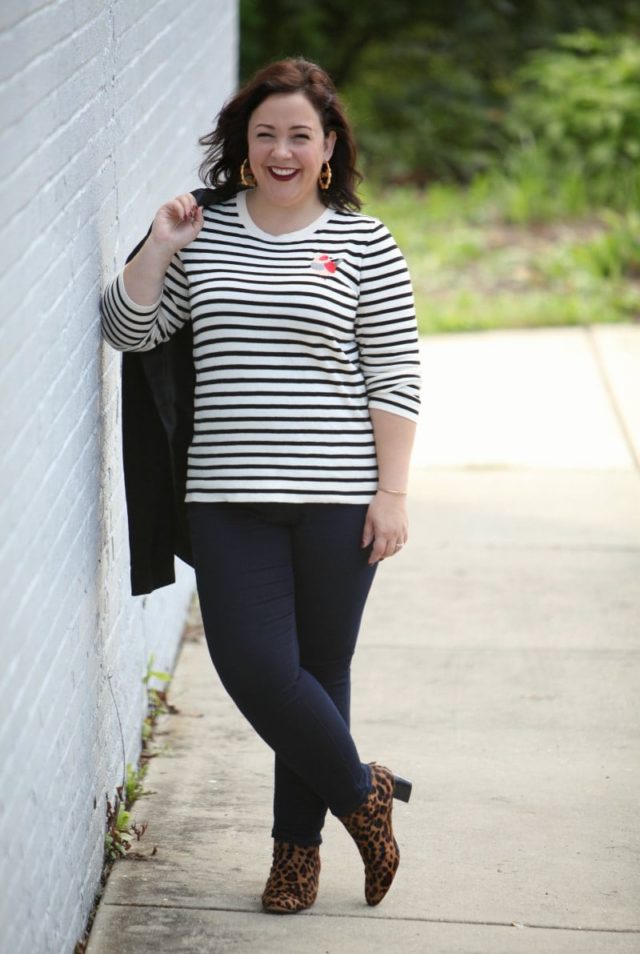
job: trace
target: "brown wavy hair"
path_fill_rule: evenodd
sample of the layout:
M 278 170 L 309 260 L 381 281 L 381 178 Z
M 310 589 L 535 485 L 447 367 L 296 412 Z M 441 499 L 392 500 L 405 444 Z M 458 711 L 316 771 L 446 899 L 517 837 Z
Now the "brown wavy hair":
M 273 63 L 262 69 L 225 104 L 218 116 L 215 130 L 199 139 L 199 144 L 207 149 L 199 170 L 200 177 L 205 184 L 215 189 L 218 200 L 222 202 L 244 188 L 240 181 L 240 168 L 248 152 L 247 131 L 250 117 L 256 108 L 269 96 L 276 93 L 303 93 L 318 113 L 325 135 L 332 131 L 337 134 L 331 162 L 332 180 L 329 189 L 319 191 L 319 195 L 324 204 L 335 208 L 359 210 L 362 206 L 355 189 L 363 178 L 356 168 L 356 147 L 351 129 L 333 83 L 327 73 L 317 65 L 302 58 L 288 58 Z

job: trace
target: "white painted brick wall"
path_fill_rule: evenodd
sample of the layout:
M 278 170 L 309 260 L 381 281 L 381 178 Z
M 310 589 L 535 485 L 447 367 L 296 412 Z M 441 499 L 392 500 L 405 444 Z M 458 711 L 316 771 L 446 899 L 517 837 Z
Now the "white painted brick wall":
M 67 954 L 81 935 L 98 886 L 102 863 L 106 795 L 112 796 L 122 776 L 121 744 L 109 676 L 123 723 L 127 761 L 136 764 L 145 699 L 141 680 L 152 652 L 160 669 L 171 669 L 193 584 L 192 570 L 182 567 L 177 585 L 143 598 L 130 597 L 126 521 L 120 459 L 119 356 L 100 342 L 98 306 L 100 290 L 147 227 L 160 202 L 197 185 L 198 136 L 208 131 L 236 76 L 237 0 L 3 0 L 0 10 L 0 320 L 2 351 L 0 378 L 2 468 L 0 472 L 0 616 L 2 629 L 0 679 L 0 947 L 1 954 Z

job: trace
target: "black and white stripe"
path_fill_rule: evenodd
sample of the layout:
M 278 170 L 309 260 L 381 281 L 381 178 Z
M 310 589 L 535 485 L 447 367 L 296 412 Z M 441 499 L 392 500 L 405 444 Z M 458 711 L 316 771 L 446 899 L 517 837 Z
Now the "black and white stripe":
M 360 214 L 329 209 L 308 228 L 281 236 L 268 235 L 256 227 L 248 216 L 243 192 L 233 199 L 204 211 L 205 224 L 196 240 L 176 254 L 168 270 L 161 303 L 145 308 L 128 299 L 120 272 L 103 295 L 103 332 L 107 341 L 118 350 L 145 351 L 168 339 L 185 321 L 192 319 L 196 376 L 194 435 L 188 462 L 187 501 L 369 502 L 377 489 L 377 467 L 369 407 L 378 408 L 414 420 L 419 403 L 419 359 L 412 291 L 405 262 L 388 230 L 375 219 Z M 337 266 L 329 272 L 319 257 L 325 255 Z

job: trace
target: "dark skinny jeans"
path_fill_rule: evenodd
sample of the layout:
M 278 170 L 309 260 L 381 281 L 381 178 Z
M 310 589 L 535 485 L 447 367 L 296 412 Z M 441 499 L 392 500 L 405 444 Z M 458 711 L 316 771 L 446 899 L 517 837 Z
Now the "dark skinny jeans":
M 224 686 L 246 718 L 275 753 L 274 838 L 303 845 L 319 844 L 327 808 L 337 816 L 349 814 L 365 800 L 371 788 L 370 771 L 361 761 L 349 730 L 350 668 L 364 606 L 375 572 L 360 544 L 367 505 L 259 503 L 191 503 L 188 507 L 200 604 L 210 656 Z

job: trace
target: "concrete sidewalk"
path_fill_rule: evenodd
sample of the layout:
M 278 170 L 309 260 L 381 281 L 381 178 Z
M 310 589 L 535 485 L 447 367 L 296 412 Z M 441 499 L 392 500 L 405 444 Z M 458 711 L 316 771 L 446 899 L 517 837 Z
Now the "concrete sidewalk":
M 403 858 L 394 888 L 379 908 L 368 909 L 362 896 L 362 865 L 347 835 L 333 818 L 326 827 L 320 895 L 314 909 L 292 918 L 260 914 L 259 898 L 270 863 L 271 754 L 241 719 L 222 689 L 197 631 L 184 644 L 170 696 L 181 712 L 164 720 L 166 752 L 153 761 L 146 782 L 152 793 L 136 804 L 134 814 L 149 827 L 138 849 L 147 861 L 121 861 L 114 868 L 95 921 L 87 954 L 250 952 L 254 954 L 366 954 L 388 948 L 411 954 L 627 954 L 640 953 L 640 838 L 637 813 L 640 782 L 640 326 L 489 334 L 427 339 L 424 343 L 425 399 L 412 479 L 412 539 L 402 555 L 382 565 L 367 610 L 354 669 L 353 728 L 363 758 L 389 765 L 414 779 L 413 799 L 393 813 Z

